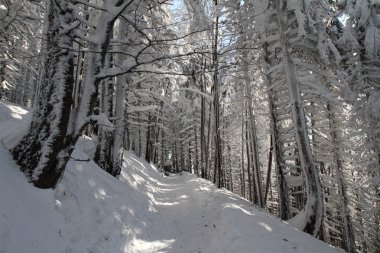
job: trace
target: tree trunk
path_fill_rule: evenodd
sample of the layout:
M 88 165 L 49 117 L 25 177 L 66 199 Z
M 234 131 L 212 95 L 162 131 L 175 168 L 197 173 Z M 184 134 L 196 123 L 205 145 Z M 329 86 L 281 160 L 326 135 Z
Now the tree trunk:
M 278 0 L 275 3 L 277 11 L 277 18 L 279 27 L 281 48 L 283 56 L 283 60 L 285 65 L 286 77 L 286 82 L 288 87 L 291 105 L 293 125 L 294 124 L 296 142 L 298 147 L 300 162 L 302 169 L 306 186 L 307 200 L 304 209 L 291 220 L 290 223 L 302 230 L 317 237 L 323 218 L 323 195 L 319 178 L 318 169 L 314 160 L 310 145 L 306 127 L 304 109 L 302 103 L 300 89 L 297 79 L 297 73 L 293 62 L 289 52 L 290 47 L 286 32 L 287 12 L 287 5 Z
M 244 101 L 242 104 L 242 116 L 241 135 L 241 144 L 242 142 L 241 149 L 241 188 L 241 192 L 242 192 L 241 196 L 244 198 L 246 197 L 245 178 L 245 171 L 244 146 L 245 141 L 244 138 L 244 132 L 245 134 L 244 127 L 245 118 L 244 107 Z
M 153 127 L 150 127 L 151 121 L 151 115 L 149 111 L 148 116 L 148 122 L 146 138 L 146 143 L 145 160 L 149 163 L 151 162 L 150 158 L 151 159 L 151 128 Z
M 271 133 L 270 138 L 270 142 L 269 153 L 268 162 L 267 173 L 265 189 L 264 205 L 266 205 L 268 196 L 268 194 L 271 182 L 271 172 L 272 168 L 273 152 L 273 136 Z
M 117 176 L 119 173 L 119 171 L 115 170 L 113 166 L 113 149 L 113 139 L 112 131 L 105 126 L 99 125 L 98 130 L 97 147 L 96 154 L 94 160 L 101 168 L 113 176 Z M 112 78 L 106 78 L 101 81 L 100 110 L 108 119 L 113 117 L 113 102 L 114 86 Z M 105 65 L 110 67 L 111 63 L 111 55 L 107 55 Z
M 206 178 L 205 163 L 205 100 L 203 95 L 201 98 L 201 119 L 200 138 L 200 158 L 201 176 L 202 178 Z M 201 88 L 201 92 L 204 92 L 204 85 L 203 78 L 202 76 Z
M 0 62 L 0 100 L 2 99 L 4 91 L 5 91 L 5 82 L 4 84 L 5 78 L 5 73 L 6 61 L 5 59 L 1 59 Z
M 271 116 L 271 128 L 273 139 L 273 145 L 276 162 L 276 169 L 278 194 L 279 206 L 279 215 L 283 220 L 287 220 L 291 218 L 290 204 L 288 187 L 286 182 L 283 170 L 284 160 L 282 156 L 283 155 L 280 149 L 279 140 L 280 142 L 280 137 L 278 131 L 277 121 L 273 106 L 273 102 L 271 94 L 268 94 L 269 104 L 269 108 Z
M 127 128 L 125 124 L 126 124 L 125 115 L 126 114 L 124 101 L 125 95 L 125 91 L 127 83 L 127 75 L 122 75 L 117 78 L 116 85 L 116 89 L 115 112 L 115 123 L 114 121 L 115 129 L 113 132 L 113 156 L 112 154 L 113 162 L 113 167 L 117 175 L 120 173 L 123 159 L 123 155 L 125 148 L 124 144 L 125 134 Z M 123 24 L 120 24 L 120 31 L 121 35 L 122 28 Z M 129 144 L 129 139 L 128 142 Z
M 23 137 L 21 141 L 12 151 L 13 156 L 17 163 L 36 187 L 43 188 L 53 188 L 59 180 L 63 172 L 72 151 L 72 136 L 66 136 L 67 132 L 72 101 L 74 61 L 74 53 L 71 49 L 73 45 L 74 37 L 71 30 L 67 29 L 74 20 L 73 11 L 69 5 L 75 4 L 71 1 L 67 0 L 65 1 L 50 1 L 48 5 L 47 23 L 50 28 L 46 36 L 47 46 L 46 56 L 44 60 L 44 69 L 43 80 L 41 84 L 41 92 L 37 104 L 37 108 L 33 115 L 31 126 L 27 134 Z
M 214 106 L 215 128 L 215 155 L 214 160 L 215 158 L 214 167 L 214 180 L 218 188 L 222 187 L 222 169 L 221 165 L 222 161 L 221 162 L 222 156 L 221 148 L 220 125 L 220 113 L 219 106 L 220 108 L 219 95 L 218 64 L 218 49 L 219 15 L 217 12 L 214 24 L 214 30 L 213 53 L 213 72 L 214 70 L 213 76 Z M 214 0 L 215 6 L 219 5 L 218 4 L 218 0 Z
M 194 128 L 194 132 L 195 138 L 194 142 L 195 148 L 195 173 L 198 177 L 199 175 L 199 163 L 198 152 L 199 154 L 198 147 L 198 142 L 197 131 L 197 127 L 195 123 Z
M 133 3 L 133 0 L 126 2 L 123 0 L 109 0 L 108 2 L 103 4 L 106 10 L 102 11 L 97 25 L 92 37 L 98 39 L 92 41 L 90 44 L 91 53 L 88 58 L 86 75 L 83 84 L 83 93 L 80 101 L 80 105 L 72 115 L 71 119 L 70 119 L 73 126 L 73 135 L 79 135 L 88 117 L 92 115 L 94 110 L 98 95 L 98 88 L 101 80 L 97 76 L 104 65 L 108 49 L 113 32 L 114 24 L 117 18 L 129 5 Z M 106 8 L 112 9 L 110 11 Z
M 252 102 L 252 98 L 250 86 L 250 82 L 248 70 L 248 64 L 247 55 L 243 55 L 244 81 L 244 89 L 246 104 L 245 102 L 247 113 L 247 124 L 248 138 L 250 149 L 250 158 L 253 169 L 253 177 L 254 189 L 253 194 L 255 195 L 254 199 L 254 203 L 259 205 L 262 209 L 264 206 L 264 199 L 263 195 L 261 173 L 259 159 L 259 152 L 257 143 L 258 141 L 256 132 L 256 128 L 255 117 L 253 113 Z
M 212 108 L 212 104 L 210 101 L 209 105 L 209 109 L 208 124 L 207 137 L 207 141 L 205 151 L 205 163 L 206 163 L 205 167 L 205 171 L 206 179 L 210 179 L 211 178 L 210 161 L 210 146 L 212 141 L 211 134 L 212 136 L 211 129 L 211 123 L 212 119 L 211 118 Z
M 350 215 L 348 197 L 346 186 L 345 179 L 343 172 L 343 164 L 339 154 L 338 136 L 337 131 L 337 126 L 335 122 L 334 109 L 329 102 L 327 106 L 328 117 L 330 125 L 331 135 L 333 146 L 334 158 L 336 167 L 337 179 L 338 186 L 339 192 L 342 197 L 342 201 L 341 205 L 345 239 L 344 239 L 346 247 L 344 248 L 350 253 L 355 253 L 356 251 L 355 239 L 354 234 L 353 227 Z
M 253 187 L 251 171 L 251 159 L 249 141 L 248 125 L 247 118 L 247 112 L 245 109 L 245 119 L 246 117 L 245 124 L 245 139 L 246 149 L 247 165 L 247 169 L 248 185 L 248 189 L 249 201 L 254 202 L 253 193 Z

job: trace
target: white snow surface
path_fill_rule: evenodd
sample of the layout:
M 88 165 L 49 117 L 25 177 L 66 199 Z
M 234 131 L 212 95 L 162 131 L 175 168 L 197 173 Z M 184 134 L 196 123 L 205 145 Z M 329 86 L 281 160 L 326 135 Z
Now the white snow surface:
M 9 149 L 16 145 L 21 139 L 23 135 L 27 132 L 30 122 L 32 113 L 28 113 L 26 109 L 12 103 L 0 101 L 0 140 L 1 144 L 0 145 Z M 1 162 L 0 167 L 1 169 Z
M 294 253 L 331 253 L 342 252 L 300 231 L 262 211 L 255 208 L 252 204 L 225 190 L 217 189 L 209 182 L 187 173 L 165 177 L 154 166 L 147 163 L 130 152 L 126 152 L 121 174 L 117 180 L 102 170 L 93 162 L 71 160 L 58 187 L 53 190 L 43 190 L 35 188 L 28 182 L 3 145 L 0 149 L 0 253 L 39 253 L 43 252 L 56 253 L 101 253 L 168 252 L 183 253 L 192 252 L 217 253 L 221 252 Z M 10 109 L 11 104 L 0 102 L 0 132 L 12 122 L 16 124 L 23 124 L 21 118 L 26 115 L 22 110 Z M 72 155 L 76 159 L 85 160 L 89 157 L 79 148 L 86 146 L 82 140 Z M 8 111 L 13 113 L 5 117 Z

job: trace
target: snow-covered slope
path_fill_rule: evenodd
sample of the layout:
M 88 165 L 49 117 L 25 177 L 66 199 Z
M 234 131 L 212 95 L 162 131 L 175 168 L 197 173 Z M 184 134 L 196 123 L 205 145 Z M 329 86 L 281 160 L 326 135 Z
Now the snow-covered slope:
M 5 102 L 0 101 L 0 139 L 2 146 L 8 148 L 12 147 L 18 143 L 21 139 L 23 135 L 27 131 L 32 114 L 25 109 L 21 107 L 11 103 Z
M 248 202 L 229 192 L 217 189 L 210 183 L 186 173 L 175 176 L 165 177 L 154 168 L 131 153 L 126 153 L 121 176 L 118 181 L 100 169 L 91 161 L 80 161 L 88 157 L 80 148 L 76 149 L 61 181 L 56 190 L 40 190 L 31 186 L 17 167 L 5 147 L 0 147 L 0 253 L 42 253 L 66 253 L 171 252 L 205 252 L 255 252 L 259 253 L 272 252 L 311 253 L 315 252 L 334 253 L 340 251 L 325 244 L 256 209 Z M 5 125 L 17 124 L 22 114 L 15 114 L 0 122 L 0 133 Z M 11 104 L 0 103 L 0 116 L 3 117 Z

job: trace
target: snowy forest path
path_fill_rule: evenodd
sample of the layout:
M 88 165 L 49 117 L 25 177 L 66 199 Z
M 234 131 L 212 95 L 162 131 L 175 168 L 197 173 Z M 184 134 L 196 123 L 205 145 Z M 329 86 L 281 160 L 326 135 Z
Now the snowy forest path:
M 26 111 L 7 103 L 0 104 L 0 134 L 0 163 L 0 229 L 0 253 L 29 252 L 87 253 L 148 253 L 153 252 L 182 253 L 229 253 L 233 252 L 282 253 L 336 253 L 341 251 L 319 241 L 309 235 L 297 230 L 269 214 L 258 209 L 251 203 L 226 190 L 217 188 L 210 182 L 186 172 L 166 177 L 153 166 L 130 152 L 125 153 L 121 174 L 118 179 L 103 171 L 90 158 L 94 143 L 89 137 L 81 137 L 59 184 L 55 190 L 40 190 L 29 183 L 12 158 L 5 144 L 11 145 L 23 129 L 24 119 L 28 120 Z
M 172 174 L 166 177 L 157 171 L 154 167 L 143 162 L 133 154 L 126 152 L 124 167 L 120 177 L 120 181 L 138 182 L 140 191 L 145 191 L 150 203 L 149 210 L 140 217 L 145 220 L 145 226 L 138 226 L 136 237 L 129 242 L 126 247 L 126 252 L 252 252 L 280 252 L 284 253 L 309 252 L 320 252 L 321 248 L 318 242 L 307 235 L 281 222 L 269 214 L 258 210 L 253 204 L 224 189 L 218 189 L 210 182 L 186 172 L 179 174 Z M 322 252 L 339 252 L 332 248 L 328 247 Z

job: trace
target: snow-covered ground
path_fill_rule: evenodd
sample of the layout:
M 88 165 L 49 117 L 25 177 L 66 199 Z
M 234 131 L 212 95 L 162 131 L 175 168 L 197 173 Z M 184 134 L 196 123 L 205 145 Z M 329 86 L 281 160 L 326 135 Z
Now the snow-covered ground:
M 27 115 L 24 110 L 8 103 L 0 102 L 0 208 L 0 253 L 69 253 L 168 252 L 183 253 L 190 252 L 217 253 L 221 252 L 294 253 L 311 253 L 315 252 L 334 253 L 341 251 L 315 239 L 308 235 L 255 208 L 250 203 L 231 193 L 216 188 L 210 183 L 186 173 L 180 175 L 165 177 L 153 167 L 131 153 L 126 153 L 121 175 L 119 181 L 101 170 L 93 162 L 71 160 L 59 185 L 56 190 L 41 190 L 29 185 L 4 146 L 11 145 L 13 139 L 20 136 L 14 133 L 23 129 L 21 119 Z M 71 157 L 84 161 L 88 157 L 79 146 L 87 148 L 87 152 L 92 149 L 82 140 Z

